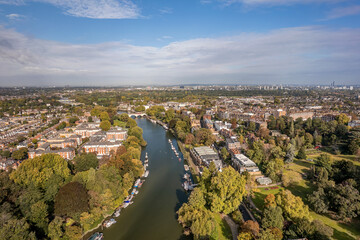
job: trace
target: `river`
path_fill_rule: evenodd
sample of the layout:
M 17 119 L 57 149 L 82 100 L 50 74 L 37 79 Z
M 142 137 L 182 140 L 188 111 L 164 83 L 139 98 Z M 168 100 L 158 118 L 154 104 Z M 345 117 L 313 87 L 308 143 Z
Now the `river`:
M 134 203 L 122 211 L 120 216 L 116 219 L 117 223 L 108 228 L 103 230 L 105 240 L 171 240 L 186 239 L 182 235 L 182 229 L 176 219 L 176 212 L 179 208 L 187 199 L 187 195 L 182 188 L 182 179 L 185 173 L 183 160 L 181 152 L 181 162 L 175 155 L 171 149 L 168 139 L 171 139 L 178 151 L 176 140 L 172 134 L 166 131 L 160 126 L 151 122 L 146 119 L 137 119 L 138 126 L 143 129 L 143 135 L 148 144 L 142 151 L 141 156 L 142 161 L 144 160 L 146 151 L 148 153 L 149 161 L 149 165 L 148 169 L 150 173 L 140 190 L 138 195 L 134 198 Z

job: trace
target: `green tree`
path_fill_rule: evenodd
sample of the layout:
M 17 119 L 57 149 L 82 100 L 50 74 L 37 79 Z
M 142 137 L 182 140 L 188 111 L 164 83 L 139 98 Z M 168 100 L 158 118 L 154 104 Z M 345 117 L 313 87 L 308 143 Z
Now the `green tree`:
M 83 154 L 76 156 L 73 161 L 74 161 L 75 170 L 78 172 L 90 170 L 88 169 L 93 168 L 95 169 L 98 167 L 99 163 L 99 162 L 95 154 L 91 153 L 83 153 Z
M 110 130 L 111 126 L 111 125 L 110 121 L 106 120 L 104 122 L 103 120 L 100 124 L 100 128 L 104 131 L 106 131 Z
M 284 225 L 284 221 L 282 209 L 280 207 L 276 206 L 271 206 L 264 209 L 262 221 L 262 227 L 266 229 L 267 228 L 274 228 L 282 229 Z
M 28 150 L 26 147 L 24 147 L 20 148 L 20 149 L 13 152 L 11 156 L 13 156 L 11 157 L 17 160 L 22 160 L 27 158 Z
M 330 155 L 326 154 L 321 154 L 315 161 L 315 165 L 321 167 L 325 168 L 329 174 L 330 173 L 331 173 L 332 168 L 331 165 L 331 159 Z
M 62 218 L 56 216 L 53 220 L 54 221 L 50 222 L 48 229 L 48 237 L 53 240 L 58 240 L 62 239 L 64 233 L 63 226 L 63 222 Z
M 100 120 L 103 121 L 110 121 L 110 118 L 108 112 L 104 111 L 105 112 L 101 112 L 99 118 L 100 116 Z
M 246 181 L 244 176 L 240 176 L 240 174 L 231 167 L 226 167 L 222 169 L 222 172 L 217 172 L 215 176 L 211 180 L 211 184 L 209 194 L 210 204 L 212 212 L 222 212 L 228 214 L 232 212 L 238 208 L 242 201 L 243 197 L 246 193 L 245 186 Z
M 11 179 L 13 179 L 15 183 L 27 186 L 33 184 L 37 187 L 44 189 L 46 189 L 48 182 L 54 175 L 59 177 L 63 181 L 70 176 L 70 169 L 68 168 L 68 164 L 63 158 L 58 155 L 54 154 L 44 154 L 44 155 L 36 157 L 32 159 L 28 159 L 21 164 L 16 171 L 13 171 L 10 175 Z
M 336 121 L 337 119 L 338 124 L 342 124 L 344 125 L 349 124 L 347 123 L 351 120 L 350 119 L 346 114 L 342 113 L 341 114 L 337 116 Z
M 48 208 L 47 204 L 43 201 L 39 201 L 32 205 L 30 209 L 31 213 L 30 221 L 34 223 L 37 227 L 41 228 L 45 233 L 47 233 L 48 227 L 48 217 L 47 219 L 48 213 Z
M 276 194 L 276 203 L 282 210 L 284 215 L 287 220 L 292 220 L 301 219 L 303 218 L 310 219 L 310 214 L 308 208 L 308 206 L 304 204 L 300 197 L 296 196 L 295 196 L 288 190 L 283 190 Z
M 306 159 L 307 158 L 305 148 L 306 147 L 302 146 L 299 151 L 297 155 L 297 158 L 302 159 Z
M 201 188 L 195 188 L 192 192 L 189 198 L 188 203 L 192 206 L 196 208 L 201 208 L 205 207 L 206 202 L 205 200 L 203 190 L 202 192 Z
M 0 239 L 13 240 L 25 239 L 29 240 L 33 240 L 37 239 L 34 232 L 30 232 L 30 226 L 26 221 L 25 219 L 17 219 L 11 218 L 3 224 L 1 224 L 0 231 Z

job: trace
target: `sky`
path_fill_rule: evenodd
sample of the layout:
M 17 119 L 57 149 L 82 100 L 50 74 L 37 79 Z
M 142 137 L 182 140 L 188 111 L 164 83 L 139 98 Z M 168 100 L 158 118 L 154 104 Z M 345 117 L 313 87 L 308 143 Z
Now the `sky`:
M 112 86 L 135 85 L 243 84 L 296 84 L 327 85 L 334 81 L 338 85 L 360 85 L 360 0 L 355 0 L 0 0 L 0 87 L 17 86 Z

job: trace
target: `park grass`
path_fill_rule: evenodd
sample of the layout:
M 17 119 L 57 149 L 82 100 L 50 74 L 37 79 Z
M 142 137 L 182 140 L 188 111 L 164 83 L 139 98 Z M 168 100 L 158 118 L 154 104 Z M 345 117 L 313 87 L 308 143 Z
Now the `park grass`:
M 326 153 L 324 154 L 329 154 L 331 157 L 333 162 L 335 161 L 346 160 L 350 161 L 354 163 L 354 165 L 356 165 L 360 166 L 360 161 L 356 160 L 356 156 L 354 155 L 346 155 L 338 154 L 340 155 L 333 154 L 328 151 L 322 150 L 318 150 L 312 149 L 306 151 L 307 157 L 311 159 L 315 159 L 321 155 L 321 154 Z
M 222 219 L 219 213 L 213 213 L 213 216 L 217 224 L 216 230 L 217 230 L 215 234 L 213 234 L 217 236 L 211 236 L 215 239 L 222 240 L 227 240 L 232 239 L 232 233 L 230 228 L 226 222 L 226 221 Z

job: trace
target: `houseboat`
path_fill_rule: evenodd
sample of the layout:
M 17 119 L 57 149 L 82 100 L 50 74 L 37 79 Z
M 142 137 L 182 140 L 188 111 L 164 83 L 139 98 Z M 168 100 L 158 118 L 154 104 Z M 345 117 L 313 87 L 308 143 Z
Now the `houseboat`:
M 108 228 L 112 225 L 116 223 L 116 220 L 112 218 L 110 219 L 105 221 L 103 224 L 104 227 Z

